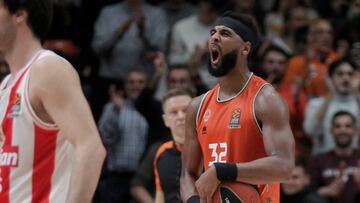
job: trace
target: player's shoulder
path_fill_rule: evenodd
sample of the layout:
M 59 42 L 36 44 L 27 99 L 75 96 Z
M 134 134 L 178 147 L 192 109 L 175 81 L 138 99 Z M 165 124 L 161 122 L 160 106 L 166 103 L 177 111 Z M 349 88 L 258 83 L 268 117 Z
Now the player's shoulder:
M 47 92 L 52 91 L 57 91 L 59 88 L 72 87 L 78 86 L 80 80 L 78 75 L 76 71 L 70 63 L 66 60 L 60 56 L 50 51 L 45 50 L 40 57 L 40 58 L 35 61 L 31 66 L 30 73 L 30 85 L 32 89 L 34 88 L 38 90 L 46 90 Z
M 280 111 L 287 111 L 286 104 L 282 97 L 279 94 L 275 89 L 274 87 L 269 84 L 267 84 L 262 86 L 262 87 L 259 91 L 256 97 L 255 96 L 254 106 L 256 113 L 265 113 L 267 112 L 272 114 L 273 112 Z
M 48 78 L 53 79 L 60 78 L 58 79 L 63 79 L 70 76 L 77 76 L 77 72 L 76 71 L 73 67 L 67 60 L 51 51 L 45 50 L 44 50 L 39 59 L 35 61 L 32 65 L 31 70 L 34 74 L 31 75 L 36 76 L 45 76 Z
M 194 98 L 193 98 L 188 107 L 188 112 L 191 113 L 196 113 L 198 109 L 199 109 L 202 102 L 205 98 L 208 93 L 209 92 L 207 92 L 203 94 Z

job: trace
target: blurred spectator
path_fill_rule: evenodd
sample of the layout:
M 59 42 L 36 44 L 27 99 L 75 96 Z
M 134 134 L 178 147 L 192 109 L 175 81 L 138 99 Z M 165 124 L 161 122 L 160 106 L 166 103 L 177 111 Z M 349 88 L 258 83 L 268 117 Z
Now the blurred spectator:
M 125 0 L 125 1 L 103 8 L 99 16 L 95 25 L 95 32 L 92 45 L 94 50 L 100 57 L 100 77 L 118 79 L 125 79 L 129 71 L 133 68 L 139 66 L 139 62 L 142 62 L 145 57 L 153 57 L 149 52 L 151 51 L 164 49 L 165 44 L 164 44 L 168 30 L 164 12 L 159 8 L 150 5 L 140 0 Z
M 336 59 L 337 55 L 332 48 L 333 40 L 333 34 L 332 27 L 329 22 L 323 19 L 319 19 L 312 22 L 308 35 L 306 52 L 304 55 L 296 56 L 290 59 L 285 77 L 286 83 L 290 83 L 295 85 L 294 99 L 297 100 L 297 98 L 301 89 L 304 89 L 308 97 L 324 96 L 328 94 L 328 90 L 325 79 L 327 74 L 328 65 Z
M 293 7 L 295 2 L 294 1 L 282 0 L 276 0 L 274 5 L 272 11 L 266 14 L 265 19 L 265 29 L 267 36 L 271 38 L 274 37 L 280 37 L 282 34 L 285 28 L 284 15 L 287 11 Z
M 358 0 L 352 0 L 350 1 L 349 12 L 348 10 L 347 15 L 348 19 L 352 19 L 352 18 L 360 15 L 360 1 Z
M 169 61 L 170 65 L 177 64 L 190 64 L 191 68 L 199 69 L 200 77 L 209 88 L 213 86 L 216 82 L 216 78 L 212 77 L 207 71 L 208 59 L 208 53 L 207 42 L 212 24 L 213 24 L 216 19 L 228 6 L 228 0 L 200 0 L 197 13 L 176 23 L 173 28 L 170 46 Z
M 167 38 L 165 53 L 168 54 L 170 47 L 170 42 L 172 34 L 172 29 L 175 23 L 182 19 L 183 19 L 192 15 L 196 12 L 196 7 L 192 4 L 188 2 L 185 0 L 164 0 L 164 2 L 160 4 L 160 7 L 165 11 L 166 17 L 167 22 L 170 29 L 170 31 Z
M 262 6 L 259 4 L 258 0 L 233 0 L 235 3 L 235 7 L 234 5 L 235 11 L 236 11 L 242 14 L 245 14 L 253 16 L 255 18 L 261 29 L 262 31 L 264 26 L 263 23 L 262 25 L 265 14 L 266 13 L 262 10 Z
M 297 160 L 296 161 L 296 165 L 292 172 L 292 174 L 289 180 L 283 183 L 281 183 L 281 193 L 280 202 L 283 203 L 327 203 L 327 200 L 319 195 L 317 193 L 310 185 L 310 176 L 306 170 L 306 168 L 304 164 Z
M 154 96 L 159 82 L 167 70 L 167 64 L 165 60 L 165 56 L 162 52 L 158 52 L 154 60 L 155 72 L 149 82 L 141 92 L 138 98 L 135 103 L 137 109 L 146 119 L 149 125 L 149 131 L 147 143 L 147 147 L 151 146 L 154 143 L 158 141 L 164 141 L 170 139 L 169 133 L 170 133 L 168 128 L 166 128 L 163 122 L 162 115 L 163 114 L 161 102 Z
M 196 7 L 192 4 L 185 0 L 164 0 L 160 5 L 161 8 L 165 11 L 166 17 L 167 22 L 170 29 L 176 22 L 177 22 L 182 19 L 188 17 L 196 12 Z
M 339 111 L 332 116 L 331 129 L 336 145 L 335 149 L 320 155 L 314 156 L 311 160 L 311 183 L 317 190 L 318 194 L 329 199 L 330 202 L 340 202 L 353 203 L 355 197 L 360 190 L 360 184 L 356 184 L 355 172 L 359 170 L 358 165 L 360 157 L 360 153 L 358 150 L 353 148 L 351 144 L 354 137 L 357 136 L 356 118 L 350 113 L 346 111 Z
M 208 89 L 207 87 L 198 76 L 192 77 L 192 74 L 189 68 L 186 64 L 177 64 L 179 65 L 174 65 L 169 68 L 166 75 L 165 81 L 161 81 L 159 85 L 158 90 L 155 97 L 159 99 L 162 98 L 165 92 L 171 89 L 176 88 L 185 88 L 191 90 L 192 94 L 197 96 L 202 94 L 209 90 Z
M 291 51 L 288 53 L 297 54 L 301 54 L 300 50 L 297 49 L 296 44 L 297 42 L 295 38 L 296 36 L 296 31 L 301 28 L 309 25 L 309 21 L 310 23 L 316 16 L 316 14 L 310 14 L 309 15 L 310 11 L 308 11 L 306 7 L 302 6 L 296 6 L 292 8 L 291 8 L 285 12 L 285 28 L 283 33 L 282 34 L 280 39 L 278 38 L 274 39 L 274 42 L 280 43 L 278 44 L 287 48 L 286 51 Z M 282 39 L 284 44 L 282 45 L 281 44 Z
M 146 76 L 144 72 L 136 71 L 131 71 L 129 74 L 125 84 L 125 91 L 118 90 L 115 85 L 110 86 L 109 92 L 111 100 L 105 107 L 99 122 L 99 128 L 102 138 L 107 150 L 107 159 L 106 168 L 107 166 L 105 185 L 105 202 L 113 203 L 114 202 L 130 202 L 130 182 L 138 166 L 145 149 L 148 126 L 146 119 L 134 108 L 134 100 L 136 100 L 146 83 Z
M 0 84 L 2 81 L 10 72 L 9 66 L 5 59 L 3 54 L 0 51 Z
M 93 104 L 96 112 L 105 104 L 107 97 L 106 93 L 109 85 L 114 79 L 118 81 L 126 79 L 128 72 L 135 68 L 141 68 L 148 74 L 152 74 L 153 70 L 151 65 L 154 55 L 154 51 L 165 49 L 165 43 L 168 30 L 164 12 L 159 8 L 150 5 L 140 0 L 125 0 L 123 1 L 103 8 L 95 24 L 94 37 L 92 43 L 93 50 L 99 56 L 100 60 L 99 77 L 95 84 L 94 91 L 98 100 Z
M 92 45 L 95 53 L 99 56 L 100 60 L 99 77 L 95 83 L 94 92 L 96 93 L 93 108 L 96 114 L 102 107 L 107 100 L 108 96 L 106 93 L 109 86 L 114 80 L 125 80 L 128 72 L 135 68 L 141 68 L 149 74 L 153 72 L 149 64 L 153 59 L 155 50 L 163 50 L 165 47 L 165 42 L 168 30 L 164 12 L 159 8 L 150 5 L 140 0 L 126 0 L 103 8 L 100 13 L 95 25 L 94 34 Z
M 355 66 L 349 61 L 345 59 L 341 59 L 331 64 L 329 68 L 329 77 L 328 82 L 330 93 L 328 96 L 320 97 L 311 99 L 308 104 L 305 115 L 304 129 L 306 133 L 312 137 L 313 143 L 313 154 L 323 153 L 334 149 L 336 144 L 331 133 L 332 119 L 334 114 L 338 111 L 343 110 L 347 110 L 353 114 L 357 119 L 360 114 L 359 107 L 358 93 L 355 86 L 358 79 L 355 74 Z M 358 147 L 358 137 L 354 137 L 353 147 Z
M 352 44 L 350 51 L 350 56 L 351 60 L 355 63 L 357 71 L 358 70 L 360 70 L 360 41 L 358 42 L 356 42 Z
M 293 88 L 291 84 L 283 83 L 283 80 L 287 65 L 289 57 L 290 57 L 284 50 L 276 46 L 272 45 L 265 50 L 264 54 L 261 59 L 262 63 L 261 65 L 263 72 L 263 78 L 273 86 L 280 94 L 284 99 L 287 104 L 290 116 L 290 123 L 295 140 L 296 144 L 296 150 L 298 154 L 305 156 L 310 154 L 310 150 L 308 144 L 309 141 L 303 130 L 303 126 L 304 114 L 307 102 L 307 99 L 303 91 L 300 95 L 299 101 L 294 101 L 292 94 Z
M 149 124 L 149 138 L 147 146 L 149 146 L 155 142 L 161 140 L 163 141 L 169 138 L 169 133 L 168 129 L 164 126 L 162 118 L 162 108 L 161 99 L 166 91 L 170 89 L 176 88 L 186 88 L 191 90 L 194 95 L 199 95 L 207 91 L 207 88 L 203 85 L 201 81 L 196 83 L 192 79 L 192 77 L 189 69 L 186 65 L 182 65 L 174 66 L 169 69 L 164 54 L 159 52 L 154 60 L 155 72 L 149 82 L 147 86 L 142 92 L 137 100 L 136 105 L 137 109 L 142 113 L 147 120 Z

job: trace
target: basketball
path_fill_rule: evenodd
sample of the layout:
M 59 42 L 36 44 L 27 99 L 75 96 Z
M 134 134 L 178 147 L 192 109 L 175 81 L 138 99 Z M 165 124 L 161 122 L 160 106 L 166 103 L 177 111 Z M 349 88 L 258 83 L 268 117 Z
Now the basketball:
M 215 192 L 213 196 L 213 203 L 260 203 L 261 199 L 259 193 L 255 187 L 251 185 L 238 182 L 224 182 L 220 184 L 218 188 Z

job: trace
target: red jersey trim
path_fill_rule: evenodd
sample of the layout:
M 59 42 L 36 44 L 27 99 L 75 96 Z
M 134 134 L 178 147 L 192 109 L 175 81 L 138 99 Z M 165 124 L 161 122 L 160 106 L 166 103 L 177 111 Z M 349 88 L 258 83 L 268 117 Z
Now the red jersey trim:
M 2 121 L 2 130 L 4 134 L 5 138 L 5 142 L 3 146 L 3 147 L 7 146 L 11 146 L 12 142 L 13 130 L 13 118 L 8 116 L 10 114 L 16 95 L 17 91 L 24 76 L 27 70 L 31 65 L 32 63 L 27 67 L 25 69 L 16 81 L 13 87 L 11 87 L 7 109 L 4 115 L 4 117 Z M 6 166 L 5 167 L 1 166 L 0 169 L 1 174 L 0 175 L 2 179 L 2 186 L 0 194 L 0 202 L 5 203 L 9 203 L 10 196 L 9 191 L 10 193 L 10 167 Z

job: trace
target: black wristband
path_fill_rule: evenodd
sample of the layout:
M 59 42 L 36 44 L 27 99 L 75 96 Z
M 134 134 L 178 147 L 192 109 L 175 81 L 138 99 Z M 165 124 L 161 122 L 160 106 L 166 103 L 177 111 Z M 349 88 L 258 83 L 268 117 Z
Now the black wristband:
M 214 163 L 214 164 L 216 171 L 218 180 L 223 181 L 236 181 L 237 177 L 237 168 L 236 163 L 222 163 L 216 162 L 218 163 Z
M 200 199 L 199 195 L 194 195 L 190 197 L 186 202 L 187 203 L 200 203 Z

